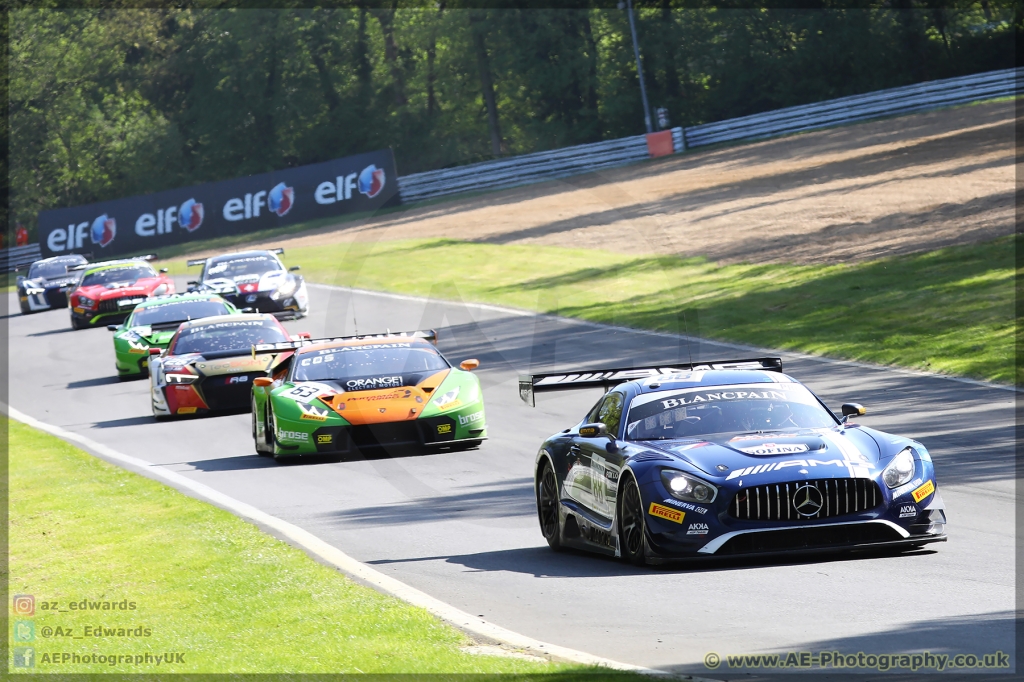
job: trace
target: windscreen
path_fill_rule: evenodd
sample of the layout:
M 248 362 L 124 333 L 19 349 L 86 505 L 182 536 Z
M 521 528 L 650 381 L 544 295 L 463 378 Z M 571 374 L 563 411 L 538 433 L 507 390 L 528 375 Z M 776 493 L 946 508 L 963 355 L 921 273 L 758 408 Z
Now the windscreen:
M 274 319 L 258 320 L 228 320 L 184 329 L 179 332 L 172 351 L 176 356 L 191 353 L 205 353 L 236 350 L 248 353 L 255 344 L 287 342 L 291 340 Z
M 835 420 L 805 387 L 794 383 L 760 383 L 754 384 L 708 387 L 651 393 L 638 396 L 631 403 L 627 418 L 627 438 L 634 440 L 657 440 L 677 438 L 703 437 L 725 433 L 752 433 L 768 431 L 784 431 L 836 426 Z
M 268 255 L 255 255 L 225 260 L 215 261 L 208 267 L 203 279 L 226 278 L 233 279 L 248 275 L 260 275 L 264 273 L 283 269 L 276 259 Z
M 377 381 L 381 388 L 402 385 L 401 377 L 410 374 L 447 369 L 449 365 L 433 347 L 425 343 L 396 342 L 331 348 L 307 352 L 295 359 L 293 381 L 335 381 L 347 383 L 351 381 L 367 380 L 360 383 L 358 387 L 369 387 L 368 381 Z
M 149 306 L 135 309 L 130 326 L 146 326 L 186 321 L 229 314 L 230 312 L 224 301 L 219 299 L 182 301 Z
M 33 264 L 30 269 L 28 275 L 29 279 L 43 278 L 50 279 L 63 276 L 67 274 L 67 268 L 80 264 L 85 262 L 84 258 L 80 261 L 68 259 L 67 260 L 52 262 L 42 262 Z
M 97 285 L 105 285 L 115 283 L 132 283 L 139 279 L 157 276 L 152 267 L 147 264 L 132 264 L 122 267 L 111 268 L 88 274 L 82 279 L 81 286 L 85 287 Z

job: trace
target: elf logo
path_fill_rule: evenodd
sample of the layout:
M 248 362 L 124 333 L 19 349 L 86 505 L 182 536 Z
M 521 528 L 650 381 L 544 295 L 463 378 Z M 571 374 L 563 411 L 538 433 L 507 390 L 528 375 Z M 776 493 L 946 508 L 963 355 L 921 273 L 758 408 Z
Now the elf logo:
M 182 228 L 192 233 L 201 226 L 204 216 L 203 204 L 196 202 L 194 198 L 190 198 L 178 206 L 170 206 L 158 209 L 155 214 L 151 213 L 143 213 L 137 219 L 135 225 L 135 233 L 142 237 L 150 237 L 162 234 L 172 234 L 175 222 Z
M 47 246 L 52 253 L 71 249 L 81 249 L 85 244 L 85 240 L 88 235 L 91 244 L 105 247 L 111 243 L 116 236 L 116 220 L 105 213 L 92 221 L 69 225 L 66 229 L 58 228 L 51 231 L 46 238 Z
M 386 178 L 384 169 L 379 169 L 373 163 L 360 173 L 358 186 L 359 192 L 370 198 L 376 197 L 383 189 L 386 182 Z
M 243 198 L 231 198 L 224 204 L 222 212 L 224 219 L 233 222 L 258 217 L 264 207 L 279 216 L 284 216 L 290 211 L 294 204 L 295 196 L 294 189 L 281 182 L 269 191 L 259 191 L 254 194 L 246 193 Z

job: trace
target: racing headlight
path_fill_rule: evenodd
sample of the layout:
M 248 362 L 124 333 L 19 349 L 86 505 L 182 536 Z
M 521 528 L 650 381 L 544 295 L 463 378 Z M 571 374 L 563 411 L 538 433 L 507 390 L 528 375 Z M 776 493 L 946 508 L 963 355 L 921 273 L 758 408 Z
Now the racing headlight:
M 673 497 L 682 500 L 707 504 L 713 502 L 717 495 L 717 488 L 709 483 L 695 477 L 676 470 L 663 469 L 661 473 L 662 482 Z
M 180 385 L 193 384 L 200 376 L 185 373 L 165 373 L 164 376 L 166 383 L 170 385 Z
M 78 299 L 79 306 L 85 308 L 92 308 L 96 302 L 92 299 L 85 297 L 80 296 Z
M 287 278 L 270 296 L 273 300 L 278 300 L 292 295 L 296 289 L 296 280 L 292 277 Z
M 882 473 L 882 478 L 888 488 L 892 489 L 900 486 L 910 481 L 914 475 L 915 469 L 915 465 L 912 450 L 908 447 L 895 456 Z

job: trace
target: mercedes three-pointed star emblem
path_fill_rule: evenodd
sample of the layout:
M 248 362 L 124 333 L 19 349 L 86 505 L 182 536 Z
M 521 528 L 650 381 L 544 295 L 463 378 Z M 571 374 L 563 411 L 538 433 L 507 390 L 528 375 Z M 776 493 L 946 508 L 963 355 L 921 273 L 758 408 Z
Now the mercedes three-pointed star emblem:
M 812 517 L 819 513 L 824 503 L 822 493 L 813 485 L 807 484 L 798 488 L 795 492 L 793 503 L 793 507 L 798 514 L 805 517 Z

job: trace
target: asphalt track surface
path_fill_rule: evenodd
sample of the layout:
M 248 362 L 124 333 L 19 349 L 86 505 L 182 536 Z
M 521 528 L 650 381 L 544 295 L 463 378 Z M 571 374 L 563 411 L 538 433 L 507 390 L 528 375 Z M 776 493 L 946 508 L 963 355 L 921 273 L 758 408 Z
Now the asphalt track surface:
M 616 560 L 579 553 L 550 551 L 538 530 L 532 484 L 533 459 L 543 438 L 577 422 L 601 394 L 592 390 L 541 395 L 533 410 L 519 401 L 516 380 L 520 372 L 565 367 L 595 367 L 743 357 L 751 353 L 708 342 L 688 346 L 680 339 L 470 305 L 312 287 L 310 317 L 285 326 L 319 336 L 427 328 L 440 329 L 440 348 L 452 362 L 478 357 L 491 438 L 477 451 L 285 465 L 255 455 L 247 413 L 158 423 L 150 416 L 147 381 L 119 383 L 115 375 L 111 334 L 104 329 L 71 332 L 66 309 L 20 317 L 13 294 L 10 299 L 10 402 L 19 411 L 188 477 L 310 531 L 358 560 L 471 614 L 530 637 L 635 665 L 719 678 L 744 676 L 736 670 L 705 668 L 704 656 L 797 651 L 987 653 L 1014 653 L 1014 392 L 958 381 L 782 354 L 786 371 L 811 387 L 832 407 L 850 401 L 863 403 L 869 411 L 860 423 L 922 440 L 933 455 L 948 516 L 949 542 L 899 556 L 732 561 L 667 568 L 634 568 Z

